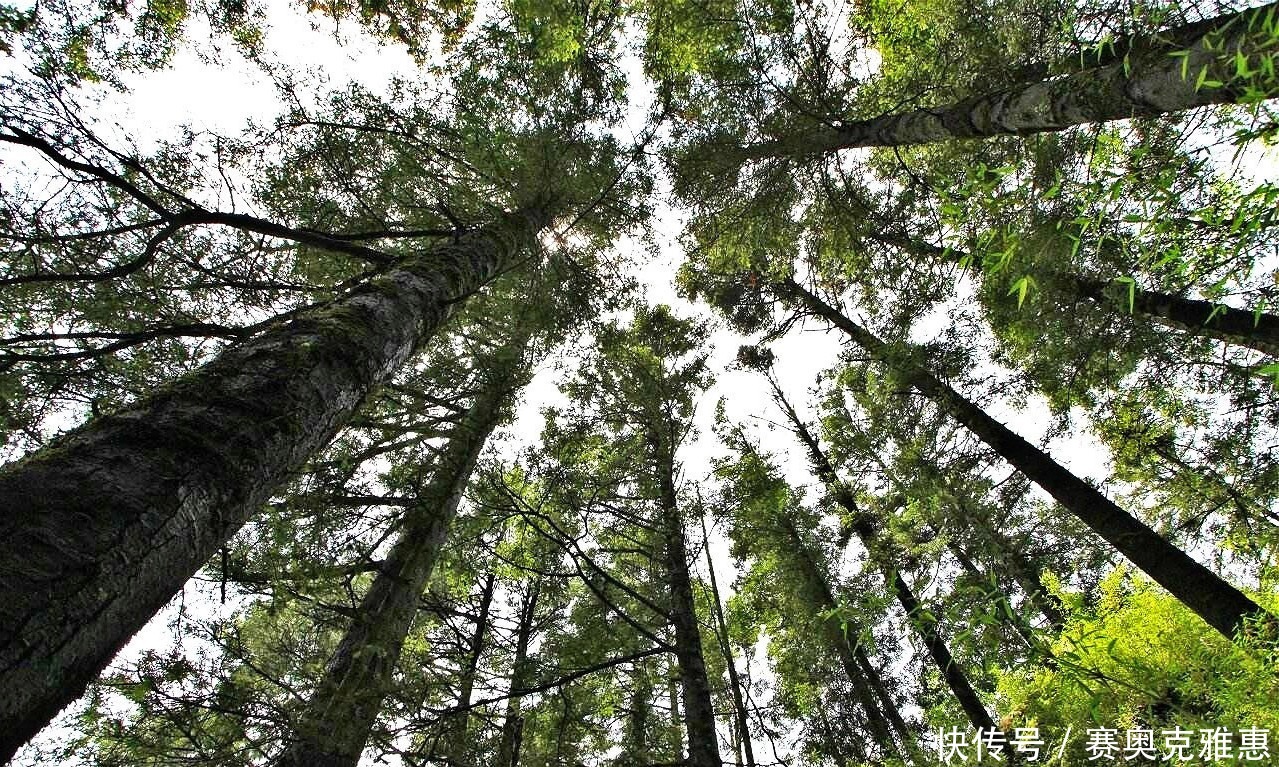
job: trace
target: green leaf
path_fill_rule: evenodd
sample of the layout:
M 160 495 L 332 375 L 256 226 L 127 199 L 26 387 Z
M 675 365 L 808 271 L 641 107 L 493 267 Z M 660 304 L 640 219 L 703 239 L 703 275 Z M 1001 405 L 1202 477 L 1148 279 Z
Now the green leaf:
M 1008 295 L 1016 294 L 1018 298 L 1017 305 L 1020 310 L 1023 306 L 1026 298 L 1031 288 L 1035 286 L 1035 280 L 1027 274 L 1013 283 L 1012 288 L 1008 291 Z
M 1115 281 L 1128 286 L 1128 311 L 1131 315 L 1134 311 L 1135 299 L 1135 280 L 1132 276 L 1117 277 Z

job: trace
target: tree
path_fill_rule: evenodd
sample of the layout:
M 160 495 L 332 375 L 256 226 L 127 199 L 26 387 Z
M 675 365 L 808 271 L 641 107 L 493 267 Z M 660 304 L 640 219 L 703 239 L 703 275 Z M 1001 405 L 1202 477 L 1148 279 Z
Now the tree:
M 1273 719 L 1262 665 L 1272 655 L 1279 430 L 1273 268 L 1276 185 L 1241 172 L 1274 137 L 1275 5 L 1205 17 L 1195 8 L 1049 0 L 692 3 L 436 2 L 310 3 L 306 11 L 347 38 L 405 50 L 421 68 L 401 81 L 317 88 L 270 50 L 275 9 L 252 3 L 111 5 L 55 0 L 28 11 L 0 8 L 0 48 L 17 54 L 0 84 L 0 150 L 13 170 L 0 191 L 0 451 L 20 459 L 0 469 L 1 527 L 0 752 L 9 755 L 88 684 L 66 741 L 36 761 L 247 765 L 384 761 L 461 766 L 722 764 L 720 733 L 745 764 L 925 765 L 934 728 L 1195 723 L 1206 728 Z M 130 135 L 106 117 L 132 82 L 189 55 L 258 68 L 281 96 L 280 114 L 228 136 L 187 128 L 171 136 Z M 767 388 L 722 361 L 724 348 L 763 348 L 834 330 L 829 358 L 790 356 Z M 653 306 L 631 288 L 657 282 L 673 216 L 684 214 L 677 288 L 719 311 L 736 337 L 721 335 L 702 307 Z M 106 668 L 111 655 L 173 594 L 167 625 Z M 718 445 L 698 435 L 698 401 L 719 386 Z M 528 380 L 545 408 L 537 440 L 515 393 Z M 1059 438 L 1089 441 L 1095 467 L 1067 469 Z M 785 397 L 808 365 L 821 366 L 809 404 Z M 787 455 L 768 434 L 779 425 L 805 447 Z M 720 577 L 726 535 L 737 578 Z M 648 167 L 665 162 L 673 196 Z M 1157 582 L 1125 574 L 1123 556 Z M 1169 669 L 1143 666 L 1143 647 Z

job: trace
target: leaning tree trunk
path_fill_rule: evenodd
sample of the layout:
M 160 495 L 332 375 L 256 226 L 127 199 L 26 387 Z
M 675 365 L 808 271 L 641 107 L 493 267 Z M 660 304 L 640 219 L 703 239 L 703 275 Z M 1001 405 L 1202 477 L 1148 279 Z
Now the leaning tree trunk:
M 893 739 L 888 720 L 876 701 L 875 692 L 865 672 L 865 668 L 870 665 L 858 640 L 860 628 L 839 617 L 838 604 L 826 575 L 791 519 L 784 515 L 779 521 L 779 526 L 785 537 L 781 551 L 799 576 L 801 601 L 826 614 L 825 618 L 820 619 L 821 631 L 826 643 L 838 658 L 852 689 L 855 698 L 867 716 L 867 726 L 874 742 L 889 756 L 900 753 Z M 908 740 L 902 745 L 908 750 L 911 744 Z
M 688 757 L 685 763 L 691 767 L 722 767 L 710 690 L 689 570 L 683 516 L 677 500 L 673 448 L 665 439 L 656 436 L 653 440 L 657 461 L 656 470 L 660 490 L 661 524 L 664 537 L 665 568 L 670 598 L 670 616 L 675 636 L 674 649 L 678 667 L 688 745 Z
M 532 245 L 548 218 L 544 211 L 521 211 L 409 260 L 347 296 L 225 351 L 214 361 L 115 414 L 98 419 L 0 472 L 0 508 L 7 510 L 0 531 L 0 758 L 6 759 L 81 692 L 114 655 L 311 455 L 328 443 L 369 393 L 398 369 L 466 297 L 510 264 L 518 252 Z
M 1077 275 L 1066 274 L 1060 284 L 1075 297 L 1088 300 L 1123 313 L 1144 317 L 1153 322 L 1191 334 L 1208 336 L 1229 344 L 1250 348 L 1270 356 L 1279 357 L 1279 314 L 1241 309 L 1206 301 L 1140 288 L 1117 281 L 1094 280 Z M 980 272 L 982 265 L 981 256 L 952 249 L 946 249 L 925 241 L 889 234 L 871 234 L 871 239 L 915 253 L 970 265 Z
M 504 351 L 515 352 L 514 359 L 503 359 L 442 450 L 431 479 L 405 515 L 403 529 L 356 612 L 351 625 L 328 661 L 325 673 L 294 728 L 291 741 L 276 763 L 282 767 L 356 767 L 386 693 L 395 667 L 417 611 L 418 603 L 445 543 L 449 529 L 477 461 L 519 377 L 517 365 L 522 339 Z
M 928 615 L 900 573 L 888 563 L 898 559 L 894 552 L 884 551 L 885 544 L 876 524 L 858 506 L 850 488 L 843 483 L 817 440 L 788 401 L 776 379 L 769 372 L 767 376 L 775 398 L 787 416 L 792 431 L 804 444 L 813 468 L 830 495 L 849 514 L 848 523 L 866 549 L 871 560 L 884 574 L 886 585 L 895 595 L 907 618 L 923 641 L 940 673 L 973 726 L 983 730 L 996 730 L 994 721 L 970 683 L 966 674 L 955 662 L 947 644 L 939 631 L 936 620 Z
M 734 706 L 735 728 L 738 734 L 738 746 L 734 751 L 740 751 L 744 767 L 756 767 L 748 718 L 740 677 L 736 668 L 726 620 L 720 598 L 720 594 L 714 569 L 705 517 L 701 515 L 701 521 L 703 536 L 703 549 L 706 555 L 718 640 L 726 664 Z
M 1015 85 L 993 92 L 974 96 L 955 103 L 838 124 L 748 146 L 731 153 L 741 160 L 821 154 L 848 148 L 914 145 L 950 139 L 1029 134 L 1061 130 L 1076 125 L 1177 112 L 1201 106 L 1276 96 L 1274 77 L 1264 75 L 1265 60 L 1273 67 L 1279 48 L 1265 22 L 1269 13 L 1271 28 L 1278 3 L 1220 17 L 1216 23 L 1190 35 L 1172 35 L 1167 43 L 1157 34 L 1144 40 L 1132 40 L 1123 59 L 1060 77 Z M 1256 76 L 1236 76 L 1236 55 Z
M 984 539 L 993 550 L 998 568 L 1005 571 L 1026 595 L 1032 605 L 1054 630 L 1060 630 L 1065 624 L 1065 618 L 1054 597 L 1050 596 L 1040 581 L 1039 571 L 1029 561 L 1027 553 L 983 515 L 969 513 L 961 503 L 957 503 L 957 508 L 964 512 L 963 517 L 977 533 L 978 539 Z
M 899 354 L 894 354 L 887 344 L 789 278 L 774 286 L 783 300 L 794 301 L 846 333 L 857 345 L 904 377 L 908 383 L 973 432 L 979 438 L 1165 589 L 1227 638 L 1233 638 L 1253 617 L 1275 621 L 1248 597 L 1105 497 L 1102 493 L 1054 461 L 1051 457 L 1008 429 L 926 369 Z

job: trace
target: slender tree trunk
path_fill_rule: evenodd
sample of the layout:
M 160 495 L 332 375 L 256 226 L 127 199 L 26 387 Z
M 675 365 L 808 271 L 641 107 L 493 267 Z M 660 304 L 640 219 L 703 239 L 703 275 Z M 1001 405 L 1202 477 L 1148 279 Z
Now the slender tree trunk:
M 1020 636 L 1029 649 L 1033 650 L 1037 645 L 1032 628 L 1027 620 L 1013 609 L 1008 593 L 998 579 L 995 585 L 998 599 L 997 608 L 999 619 Z M 957 543 L 948 539 L 947 546 L 963 570 L 978 580 L 984 581 L 987 576 Z
M 718 767 L 722 765 L 708 680 L 689 570 L 683 516 L 679 507 L 675 487 L 673 449 L 663 440 L 657 440 L 658 467 L 666 572 L 670 594 L 670 618 L 675 632 L 675 653 L 678 663 L 688 744 L 687 764 L 691 767 Z
M 459 303 L 513 261 L 548 220 L 544 212 L 520 212 L 411 259 L 348 296 L 229 349 L 212 362 L 117 413 L 96 420 L 0 472 L 0 605 L 0 762 L 9 758 L 63 707 L 75 699 L 112 657 L 311 455 L 328 443 L 369 393 L 407 361 Z
M 802 584 L 801 600 L 830 615 L 821 622 L 821 629 L 828 645 L 839 659 L 858 703 L 866 714 L 867 726 L 874 741 L 889 755 L 899 752 L 893 740 L 888 720 L 876 701 L 874 691 L 862 669 L 870 664 L 856 639 L 860 629 L 834 614 L 838 604 L 826 575 L 791 519 L 785 516 L 779 523 L 787 538 L 785 551 L 798 571 Z
M 870 661 L 860 643 L 855 649 L 855 659 L 868 685 L 875 695 L 881 708 L 903 747 L 905 752 L 915 755 L 916 747 L 914 736 L 906 724 L 896 703 L 889 692 L 880 673 Z
M 702 516 L 703 548 L 706 554 L 718 638 L 729 676 L 731 693 L 733 697 L 736 729 L 740 748 L 746 767 L 755 767 L 755 759 L 749 726 L 748 717 L 739 677 L 732 652 L 727 625 L 722 606 L 709 544 L 709 539 L 704 516 Z
M 1230 307 L 1222 304 L 1133 287 L 1114 281 L 1094 280 L 1075 275 L 1064 275 L 1063 285 L 1081 299 L 1086 299 L 1126 314 L 1130 313 L 1171 328 L 1196 335 L 1205 335 L 1229 344 L 1251 348 L 1270 356 L 1279 357 L 1279 315 Z M 892 234 L 873 234 L 870 238 L 914 253 L 966 263 L 980 272 L 982 263 L 980 256 L 953 250 L 948 250 L 927 242 Z
M 637 662 L 632 669 L 632 690 L 624 737 L 622 752 L 619 757 L 618 765 L 645 764 L 652 761 L 648 743 L 648 726 L 654 689 L 646 662 Z
M 1244 628 L 1248 619 L 1263 616 L 1274 621 L 1251 599 L 1119 507 L 1086 482 L 1078 478 L 1033 445 L 1021 438 L 925 369 L 891 350 L 884 342 L 789 278 L 776 286 L 781 297 L 795 302 L 844 331 L 860 347 L 907 378 L 910 384 L 970 430 L 1166 590 L 1228 638 Z
M 1121 60 L 1064 76 L 1015 85 L 993 92 L 974 96 L 952 104 L 843 123 L 749 146 L 735 152 L 742 160 L 820 154 L 846 148 L 921 144 L 950 139 L 1029 134 L 1061 130 L 1076 125 L 1177 112 L 1209 104 L 1232 103 L 1251 95 L 1248 87 L 1266 87 L 1264 79 L 1236 77 L 1235 54 L 1242 56 L 1250 69 L 1258 72 L 1264 59 L 1275 60 L 1275 48 L 1263 20 L 1279 6 L 1272 4 L 1220 17 L 1219 22 L 1190 40 L 1173 38 L 1173 45 L 1161 41 L 1159 34 L 1143 41 L 1133 40 L 1127 53 Z M 1273 90 L 1262 95 L 1272 98 Z
M 1060 629 L 1065 623 L 1065 618 L 1055 601 L 1045 590 L 1040 581 L 1038 569 L 1033 566 L 1019 547 L 982 515 L 967 513 L 966 508 L 959 506 L 965 513 L 964 517 L 981 538 L 987 541 L 996 553 L 997 561 L 1024 593 L 1033 605 L 1054 629 Z
M 450 765 L 465 765 L 467 761 L 470 709 L 476 676 L 489 628 L 492 602 L 496 580 L 496 573 L 490 573 L 486 578 L 481 591 L 481 605 L 469 643 L 466 664 L 461 673 L 457 703 L 457 712 L 448 725 L 445 737 L 445 747 Z
M 916 628 L 940 673 L 973 726 L 988 731 L 998 729 L 994 721 L 969 681 L 966 674 L 954 660 L 946 642 L 940 633 L 937 621 L 924 610 L 900 573 L 892 568 L 884 568 L 885 578 L 893 590 L 910 623 Z
M 445 446 L 431 479 L 405 517 L 403 530 L 358 609 L 355 618 L 329 660 L 325 673 L 294 729 L 292 740 L 277 762 L 282 767 L 356 767 L 388 687 L 406 637 L 416 614 L 418 602 L 444 545 L 449 528 L 484 444 L 499 420 L 503 405 L 519 380 L 518 353 L 502 361 Z M 505 351 L 512 352 L 523 347 L 522 339 Z
M 536 577 L 530 585 L 521 610 L 517 632 L 515 652 L 512 663 L 512 676 L 501 734 L 498 757 L 496 763 L 497 767 L 517 767 L 524 719 L 521 713 L 522 703 L 518 693 L 531 683 L 528 672 L 528 650 L 533 635 L 541 583 L 540 577 Z
M 852 492 L 839 478 L 832 464 L 816 439 L 790 404 L 771 372 L 768 377 L 778 404 L 782 406 L 794 432 L 806 446 L 812 466 L 830 494 L 848 514 L 851 526 L 868 552 L 872 562 L 883 572 L 887 586 L 893 591 L 909 622 L 920 636 L 939 671 L 975 729 L 996 730 L 994 721 L 970 683 L 964 671 L 956 664 L 935 620 L 924 610 L 901 574 L 887 563 L 897 559 L 893 552 L 886 552 L 876 525 L 857 505 Z

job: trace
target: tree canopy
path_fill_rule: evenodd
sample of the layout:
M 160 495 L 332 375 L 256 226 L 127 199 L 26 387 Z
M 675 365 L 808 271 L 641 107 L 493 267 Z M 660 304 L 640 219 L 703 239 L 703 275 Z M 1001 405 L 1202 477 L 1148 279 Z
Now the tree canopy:
M 54 2 L 0 7 L 0 511 L 0 762 L 85 765 L 636 767 L 921 767 L 940 764 L 1267 763 L 1279 758 L 1279 489 L 1279 5 L 1091 0 L 869 0 L 853 3 L 776 0 L 367 0 Z M 187 115 L 141 95 L 166 77 L 195 94 Z M 243 90 L 244 119 L 207 121 L 228 82 Z

